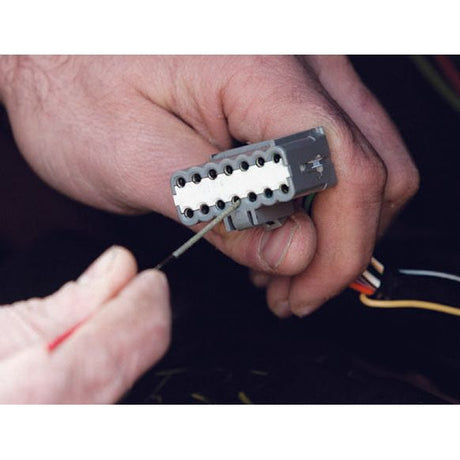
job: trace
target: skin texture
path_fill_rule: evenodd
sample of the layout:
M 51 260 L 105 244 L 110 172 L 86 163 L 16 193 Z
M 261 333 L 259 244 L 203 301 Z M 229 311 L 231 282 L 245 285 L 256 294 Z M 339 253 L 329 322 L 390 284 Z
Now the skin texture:
M 165 276 L 161 272 L 150 270 L 138 274 L 134 258 L 125 248 L 113 247 L 104 253 L 77 281 L 68 283 L 57 292 L 45 299 L 33 299 L 0 308 L 0 403 L 108 403 L 117 401 L 131 386 L 139 376 L 154 364 L 164 354 L 169 343 L 170 331 L 170 316 L 168 288 Z M 70 336 L 50 353 L 47 348 L 48 343 L 82 320 L 84 321 Z
M 47 182 L 65 194 L 94 206 L 120 213 L 157 211 L 176 220 L 176 212 L 170 195 L 169 178 L 173 171 L 207 161 L 211 154 L 231 147 L 233 139 L 253 143 L 320 126 L 325 128 L 338 178 L 338 186 L 317 195 L 311 217 L 299 212 L 290 218 L 285 226 L 269 234 L 260 228 L 228 233 L 220 225 L 207 239 L 228 256 L 253 270 L 252 276 L 258 285 L 267 287 L 267 304 L 279 316 L 308 314 L 342 290 L 361 273 L 369 261 L 377 238 L 418 188 L 418 173 L 396 129 L 381 106 L 363 85 L 346 58 L 333 56 L 321 57 L 260 56 L 44 57 L 4 57 L 0 61 L 0 96 L 8 111 L 17 143 L 32 168 Z

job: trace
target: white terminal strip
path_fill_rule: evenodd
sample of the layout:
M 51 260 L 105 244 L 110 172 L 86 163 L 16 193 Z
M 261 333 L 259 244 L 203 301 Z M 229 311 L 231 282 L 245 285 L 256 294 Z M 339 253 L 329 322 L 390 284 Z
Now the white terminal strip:
M 200 209 L 203 205 L 212 206 L 218 201 L 230 202 L 234 196 L 243 197 L 247 196 L 249 193 L 262 194 L 269 184 L 273 190 L 279 189 L 281 185 L 286 184 L 290 175 L 289 168 L 280 162 L 268 161 L 261 167 L 254 165 L 250 166 L 246 171 L 239 169 L 233 171 L 231 175 L 219 174 L 214 180 L 207 177 L 202 178 L 198 185 L 193 182 L 186 183 L 184 187 L 174 186 L 175 192 L 173 196 L 175 204 L 183 214 L 185 209 L 189 208 L 195 211 Z

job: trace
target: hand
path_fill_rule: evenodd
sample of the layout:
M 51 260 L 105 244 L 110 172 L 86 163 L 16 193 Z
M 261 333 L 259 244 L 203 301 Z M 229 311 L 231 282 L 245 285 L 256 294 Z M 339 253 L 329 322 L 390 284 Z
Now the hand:
M 66 283 L 59 291 L 44 299 L 33 299 L 0 308 L 0 403 L 109 403 L 118 400 L 142 373 L 150 367 L 164 354 L 169 342 L 170 313 L 166 278 L 161 272 L 150 270 L 136 275 L 136 264 L 132 255 L 124 248 L 114 247 L 107 251 L 75 282 Z M 75 325 L 79 325 L 69 337 L 57 346 L 56 339 Z M 50 351 L 47 345 L 53 343 L 56 347 Z
M 0 96 L 6 105 L 17 143 L 27 160 L 40 176 L 59 190 L 90 205 L 125 213 L 154 210 L 177 220 L 169 185 L 172 171 L 208 161 L 210 154 L 232 147 L 232 139 L 253 143 L 320 126 L 325 128 L 338 178 L 337 186 L 319 194 L 315 200 L 311 218 L 301 212 L 292 216 L 283 227 L 269 234 L 260 228 L 227 234 L 221 226 L 207 236 L 210 242 L 235 260 L 254 269 L 258 283 L 268 286 L 267 297 L 270 308 L 281 317 L 291 313 L 305 315 L 342 290 L 363 271 L 371 256 L 376 239 L 418 187 L 418 174 L 400 137 L 383 109 L 363 85 L 345 57 L 293 57 L 227 56 L 81 57 L 13 57 L 0 59 Z

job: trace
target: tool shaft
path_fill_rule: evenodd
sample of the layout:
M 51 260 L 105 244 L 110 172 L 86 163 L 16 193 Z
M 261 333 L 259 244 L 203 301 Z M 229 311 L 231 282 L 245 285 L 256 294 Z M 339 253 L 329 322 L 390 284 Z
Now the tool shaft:
M 195 244 L 208 232 L 221 222 L 234 211 L 238 208 L 241 203 L 241 200 L 236 200 L 225 210 L 209 223 L 202 229 L 194 235 L 182 245 L 173 252 L 165 259 L 156 266 L 155 269 L 159 270 L 163 268 L 166 264 L 178 258 Z

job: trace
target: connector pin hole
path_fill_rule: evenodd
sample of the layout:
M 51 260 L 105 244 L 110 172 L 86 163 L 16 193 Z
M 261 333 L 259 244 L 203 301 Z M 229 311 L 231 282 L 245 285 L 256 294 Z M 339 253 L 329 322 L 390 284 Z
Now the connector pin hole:
M 254 192 L 250 192 L 248 195 L 248 197 L 249 201 L 254 202 L 257 200 L 257 196 Z
M 249 169 L 249 165 L 246 161 L 242 161 L 240 165 L 240 169 L 243 171 L 247 171 Z
M 280 188 L 283 193 L 287 194 L 289 192 L 289 188 L 286 184 L 282 184 Z

